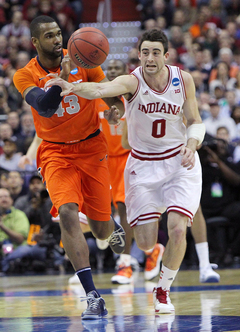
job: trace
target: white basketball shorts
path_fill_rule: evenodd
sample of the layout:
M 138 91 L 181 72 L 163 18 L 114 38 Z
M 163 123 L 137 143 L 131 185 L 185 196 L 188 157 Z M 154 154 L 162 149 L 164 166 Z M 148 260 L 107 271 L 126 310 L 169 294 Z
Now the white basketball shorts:
M 195 156 L 195 165 L 193 169 L 189 170 L 181 165 L 182 156 L 179 154 L 173 157 L 159 161 L 139 160 L 129 155 L 124 174 L 125 180 L 125 192 L 126 196 L 125 201 L 126 205 L 128 222 L 131 227 L 156 221 L 167 208 L 167 212 L 174 211 L 181 213 L 188 216 L 188 226 L 191 226 L 193 217 L 199 207 L 202 187 L 202 173 L 198 154 L 196 151 Z

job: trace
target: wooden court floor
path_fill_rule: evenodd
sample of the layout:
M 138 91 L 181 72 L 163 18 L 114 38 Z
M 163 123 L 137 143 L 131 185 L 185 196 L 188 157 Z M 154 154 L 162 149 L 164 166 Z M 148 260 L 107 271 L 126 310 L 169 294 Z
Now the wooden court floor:
M 109 314 L 106 320 L 81 322 L 81 312 L 86 308 L 86 302 L 80 300 L 84 295 L 81 285 L 69 285 L 68 280 L 71 275 L 53 275 L 0 277 L 0 331 L 9 332 L 84 332 L 90 331 L 95 332 L 127 332 L 176 331 L 180 332 L 193 331 L 210 332 L 231 331 L 240 332 L 240 269 L 235 269 L 219 270 L 221 281 L 217 284 L 199 284 L 199 271 L 179 271 L 176 279 L 173 284 L 171 292 L 171 299 L 175 307 L 175 315 L 163 315 L 155 317 L 153 308 L 152 291 L 157 282 L 157 278 L 150 282 L 144 282 L 143 272 L 135 272 L 133 284 L 127 286 L 112 285 L 110 281 L 112 274 L 106 273 L 94 274 L 94 280 L 98 289 L 105 300 Z

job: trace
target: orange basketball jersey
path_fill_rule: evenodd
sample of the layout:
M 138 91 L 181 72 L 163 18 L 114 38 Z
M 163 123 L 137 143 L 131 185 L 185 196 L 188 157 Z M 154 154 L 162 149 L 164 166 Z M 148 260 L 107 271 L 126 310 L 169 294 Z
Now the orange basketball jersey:
M 96 105 L 101 121 L 101 125 L 100 127 L 106 137 L 108 145 L 109 155 L 111 157 L 115 157 L 127 154 L 129 153 L 129 150 L 127 150 L 122 147 L 121 140 L 123 129 L 123 125 L 125 116 L 122 117 L 119 125 L 109 125 L 108 121 L 104 118 L 104 110 L 110 109 L 102 99 L 97 99 L 96 101 Z M 123 99 L 122 97 L 122 100 L 124 103 Z
M 32 110 L 37 136 L 47 141 L 71 143 L 84 139 L 98 129 L 100 125 L 99 118 L 96 109 L 96 104 L 95 100 L 87 100 L 74 94 L 70 94 L 63 97 L 62 101 L 54 115 L 50 118 L 46 118 L 39 115 L 33 107 Z M 43 67 L 37 56 L 31 60 L 25 67 L 18 70 L 15 74 L 13 80 L 16 87 L 21 94 L 29 87 L 36 86 L 43 89 L 45 84 L 50 78 L 45 76 L 50 72 L 51 72 L 60 74 L 60 68 L 53 68 L 49 70 Z M 99 82 L 106 78 L 100 66 L 93 69 L 84 69 L 80 67 L 77 67 L 72 70 L 69 76 L 68 82 L 76 83 L 85 82 Z M 67 50 L 63 50 L 63 55 L 67 55 Z

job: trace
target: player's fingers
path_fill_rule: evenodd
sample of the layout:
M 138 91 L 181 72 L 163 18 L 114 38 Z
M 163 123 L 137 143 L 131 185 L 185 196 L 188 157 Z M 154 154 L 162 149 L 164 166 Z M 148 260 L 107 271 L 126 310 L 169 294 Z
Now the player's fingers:
M 194 166 L 195 165 L 190 165 L 187 169 L 187 170 L 191 170 Z
M 62 82 L 62 80 L 58 78 L 55 78 L 48 80 L 45 84 L 44 88 L 47 87 L 54 85 L 60 85 Z
M 104 110 L 104 116 L 109 116 L 110 112 L 110 110 Z
M 54 83 L 52 82 L 55 82 L 55 79 L 51 79 L 49 80 L 45 83 L 44 89 L 45 88 L 50 86 Z
M 18 164 L 18 168 L 19 167 L 23 169 L 25 168 L 25 162 L 22 160 L 20 160 Z
M 19 161 L 18 167 L 24 170 L 25 168 L 25 164 L 20 162 Z
M 186 151 L 186 147 L 184 146 L 183 145 L 180 151 L 180 155 L 184 155 L 185 151 Z
M 183 167 L 188 167 L 189 165 L 193 165 L 195 161 L 194 155 L 188 152 L 187 151 L 185 156 L 184 154 L 184 158 L 183 156 L 181 164 Z
M 195 165 L 195 160 L 191 162 L 189 168 L 188 166 L 187 170 L 191 170 Z
M 32 165 L 32 160 L 25 156 L 22 156 L 19 161 L 18 166 L 23 169 L 25 169 L 25 167 L 27 164 Z
M 187 169 L 189 170 L 193 168 L 195 165 L 195 159 L 194 155 L 192 156 L 190 156 L 192 157 L 188 159 L 188 165 L 185 167 L 189 167 Z
M 194 155 L 192 150 L 188 148 L 184 147 L 182 147 L 180 151 L 180 154 L 183 155 L 183 159 L 188 159 L 193 157 Z
M 183 167 L 188 167 L 189 165 L 189 161 L 187 160 L 183 160 L 181 164 Z
M 70 57 L 68 53 L 64 56 L 63 60 L 70 60 Z
M 187 167 L 185 165 L 188 163 L 189 159 L 187 155 L 185 153 L 182 159 L 181 164 L 181 165 Z
M 64 96 L 69 94 L 70 93 L 72 92 L 68 90 L 63 90 L 60 94 L 60 96 Z
M 45 76 L 49 77 L 58 77 L 58 73 L 50 73 Z
M 189 161 L 188 161 L 183 164 L 181 165 L 186 168 L 193 166 L 191 165 L 193 164 Z

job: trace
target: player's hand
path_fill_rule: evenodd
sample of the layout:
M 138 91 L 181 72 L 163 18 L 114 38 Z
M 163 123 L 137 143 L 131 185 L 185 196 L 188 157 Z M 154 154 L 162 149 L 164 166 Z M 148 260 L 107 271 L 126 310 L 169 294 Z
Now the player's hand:
M 62 60 L 61 65 L 62 69 L 60 73 L 59 77 L 67 81 L 70 73 L 76 66 L 67 53 Z
M 104 118 L 109 122 L 107 123 L 117 125 L 121 122 L 119 121 L 121 117 L 119 109 L 114 105 L 108 110 L 105 110 L 104 113 Z
M 46 76 L 51 77 L 55 77 L 49 80 L 45 83 L 44 89 L 48 88 L 54 85 L 57 85 L 61 87 L 62 89 L 62 91 L 60 95 L 63 96 L 67 95 L 71 93 L 72 93 L 73 89 L 73 84 L 69 83 L 61 78 L 57 76 L 56 78 L 56 74 L 53 74 L 51 73 Z
M 25 169 L 26 165 L 33 165 L 32 159 L 27 156 L 28 155 L 22 155 L 20 159 L 18 165 L 20 168 Z
M 185 146 L 184 146 L 181 148 L 180 155 L 184 156 L 182 158 L 181 164 L 183 167 L 187 167 L 188 170 L 191 170 L 195 165 L 195 156 L 193 151 L 189 148 Z

